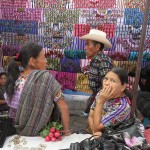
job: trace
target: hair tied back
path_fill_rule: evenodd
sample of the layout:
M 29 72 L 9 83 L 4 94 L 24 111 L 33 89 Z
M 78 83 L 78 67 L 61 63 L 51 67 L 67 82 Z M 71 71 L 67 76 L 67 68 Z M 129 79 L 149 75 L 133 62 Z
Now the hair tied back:
M 15 59 L 17 61 L 19 61 L 20 53 L 17 53 Z

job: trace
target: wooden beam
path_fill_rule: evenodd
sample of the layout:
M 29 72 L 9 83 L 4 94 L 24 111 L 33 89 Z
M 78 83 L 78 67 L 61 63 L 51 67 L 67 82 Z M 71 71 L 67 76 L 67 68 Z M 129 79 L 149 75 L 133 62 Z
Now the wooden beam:
M 139 81 L 141 69 L 142 64 L 142 60 L 143 54 L 144 44 L 146 32 L 148 19 L 148 15 L 150 10 L 149 11 L 150 5 L 150 0 L 146 0 L 145 3 L 144 18 L 142 26 L 142 32 L 140 40 L 139 50 L 138 55 L 137 67 L 136 70 L 135 83 L 133 91 L 133 95 L 132 106 L 132 115 L 136 114 L 135 113 L 136 108 L 137 92 Z

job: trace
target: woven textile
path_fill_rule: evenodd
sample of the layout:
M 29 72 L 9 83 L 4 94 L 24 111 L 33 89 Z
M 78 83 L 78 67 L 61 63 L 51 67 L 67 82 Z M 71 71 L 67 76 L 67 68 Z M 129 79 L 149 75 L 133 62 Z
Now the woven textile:
M 24 86 L 20 99 L 20 101 L 16 115 L 15 126 L 19 135 L 29 136 L 33 136 L 38 135 L 39 132 L 42 128 L 44 126 L 48 123 L 49 119 L 50 119 L 53 108 L 53 102 L 54 98 L 59 91 L 60 91 L 61 87 L 60 85 L 48 71 L 41 71 L 35 70 L 29 75 L 27 80 Z
M 88 75 L 85 75 L 81 73 L 77 73 L 77 76 L 75 89 L 78 91 L 87 93 L 91 94 L 91 91 L 89 87 Z
M 76 73 L 62 72 L 58 72 L 57 75 L 56 80 L 57 78 L 57 80 L 61 85 L 63 90 L 66 89 L 76 90 L 75 89 L 76 75 Z
M 48 58 L 47 60 L 48 64 L 47 68 L 50 69 L 58 71 L 62 70 L 59 68 L 61 68 L 60 63 L 60 58 Z
M 80 59 L 70 59 L 65 58 L 61 59 L 61 71 L 65 72 L 69 72 L 76 73 L 81 72 L 80 63 Z

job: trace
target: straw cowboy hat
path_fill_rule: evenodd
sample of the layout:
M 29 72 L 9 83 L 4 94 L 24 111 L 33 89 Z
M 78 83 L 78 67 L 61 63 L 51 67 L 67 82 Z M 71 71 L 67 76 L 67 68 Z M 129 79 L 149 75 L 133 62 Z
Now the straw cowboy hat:
M 112 44 L 110 42 L 106 37 L 106 33 L 102 31 L 95 29 L 91 29 L 89 33 L 90 34 L 83 35 L 85 36 L 80 37 L 80 39 L 86 40 L 90 39 L 88 40 L 93 40 L 98 42 L 103 43 L 105 48 L 112 48 Z

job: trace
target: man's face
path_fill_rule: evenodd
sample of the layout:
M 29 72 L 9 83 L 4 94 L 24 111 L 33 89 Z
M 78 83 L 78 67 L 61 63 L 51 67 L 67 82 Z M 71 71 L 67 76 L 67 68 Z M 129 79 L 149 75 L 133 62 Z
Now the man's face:
M 92 58 L 99 52 L 99 48 L 101 47 L 98 46 L 99 44 L 94 45 L 92 41 L 93 40 L 87 40 L 84 48 L 86 50 L 86 54 L 87 58 L 93 59 Z

